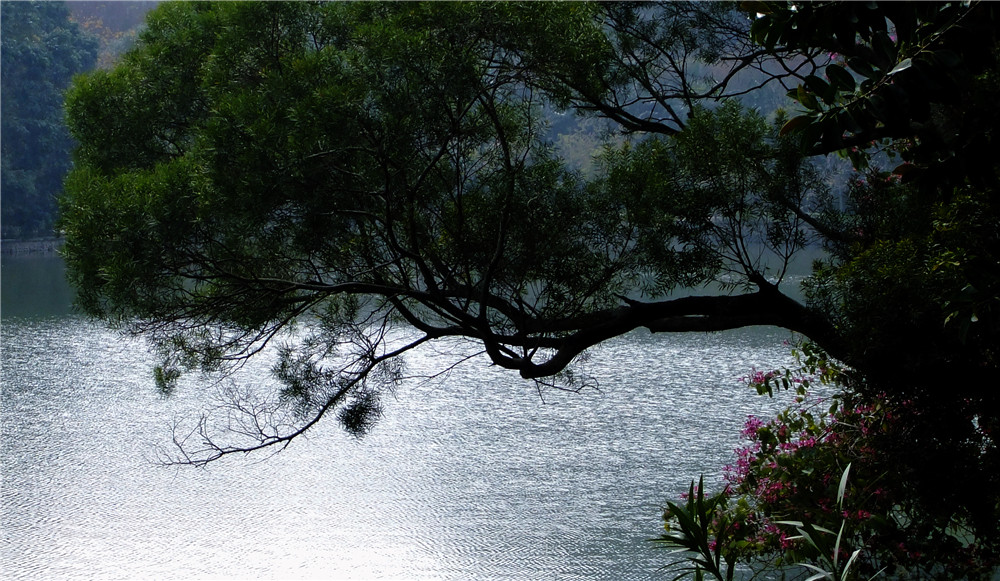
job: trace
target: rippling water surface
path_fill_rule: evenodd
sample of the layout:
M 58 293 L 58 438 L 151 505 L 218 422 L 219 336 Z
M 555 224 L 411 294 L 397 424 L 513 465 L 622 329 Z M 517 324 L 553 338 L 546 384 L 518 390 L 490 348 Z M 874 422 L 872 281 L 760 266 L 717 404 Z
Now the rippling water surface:
M 599 346 L 578 369 L 597 378 L 601 388 L 576 394 L 551 391 L 540 396 L 532 385 L 476 359 L 435 381 L 409 380 L 387 404 L 385 417 L 369 437 L 356 441 L 330 420 L 277 456 L 232 459 L 203 469 L 160 467 L 153 462 L 153 449 L 170 443 L 172 420 L 192 416 L 208 405 L 206 381 L 189 380 L 170 399 L 158 395 L 150 378 L 153 360 L 141 343 L 120 341 L 116 335 L 79 318 L 63 314 L 30 315 L 5 297 L 2 331 L 2 577 L 18 579 L 669 579 L 659 568 L 667 562 L 665 552 L 647 541 L 661 533 L 660 507 L 702 473 L 712 480 L 731 459 L 745 415 L 776 409 L 782 403 L 758 397 L 737 381 L 751 366 L 770 367 L 788 362 L 787 332 L 767 329 L 665 337 L 636 333 Z M 408 357 L 408 372 L 429 375 L 457 357 L 463 347 L 449 343 Z M 264 383 L 263 366 L 244 369 L 240 381 Z

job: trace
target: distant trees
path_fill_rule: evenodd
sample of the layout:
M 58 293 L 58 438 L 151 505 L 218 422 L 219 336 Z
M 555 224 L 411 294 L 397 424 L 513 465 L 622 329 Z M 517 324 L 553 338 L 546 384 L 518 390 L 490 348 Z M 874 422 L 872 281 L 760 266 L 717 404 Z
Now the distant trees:
M 62 2 L 4 2 L 0 7 L 2 11 L 2 128 L 2 172 L 2 238 L 13 238 L 52 235 L 57 196 L 62 188 L 62 180 L 69 167 L 71 143 L 63 114 L 63 92 L 69 85 L 73 75 L 92 68 L 96 58 L 97 41 L 82 32 L 69 19 L 69 12 Z
M 130 48 L 135 39 L 136 33 L 143 23 L 146 14 L 159 3 L 154 0 L 141 0 L 131 1 L 127 0 L 101 1 L 90 0 L 69 2 L 67 6 L 70 11 L 72 20 L 78 23 L 83 31 L 96 37 L 100 44 L 96 66 L 103 68 L 111 67 L 123 52 Z
M 64 119 L 63 95 L 74 75 L 92 69 L 100 58 L 107 67 L 129 38 L 129 31 L 141 23 L 144 15 L 155 3 L 147 2 L 45 2 L 3 2 L 2 11 L 2 238 L 17 238 L 52 235 L 57 206 L 55 201 L 62 189 L 62 181 L 69 168 L 71 141 Z

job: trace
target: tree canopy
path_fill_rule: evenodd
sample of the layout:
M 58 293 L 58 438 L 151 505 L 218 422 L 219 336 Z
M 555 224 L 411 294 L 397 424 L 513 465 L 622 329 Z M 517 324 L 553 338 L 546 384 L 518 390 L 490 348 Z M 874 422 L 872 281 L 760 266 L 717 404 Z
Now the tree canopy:
M 939 539 L 961 523 L 987 556 L 998 554 L 1000 392 L 996 391 L 999 271 L 996 155 L 997 33 L 995 8 L 988 3 L 363 3 L 184 3 L 166 3 L 151 13 L 137 44 L 116 67 L 77 79 L 67 99 L 70 127 L 79 144 L 62 205 L 68 267 L 86 312 L 151 340 L 164 357 L 156 379 L 167 390 L 185 369 L 225 370 L 278 342 L 280 356 L 273 370 L 295 421 L 222 440 L 205 432 L 179 459 L 197 464 L 288 442 L 329 414 L 360 434 L 378 417 L 380 396 L 401 378 L 399 356 L 424 343 L 449 338 L 470 340 L 493 363 L 537 382 L 573 388 L 572 361 L 591 346 L 634 330 L 693 333 L 769 324 L 797 332 L 846 371 L 835 375 L 846 401 L 895 415 L 894 435 L 877 441 L 899 475 L 909 514 L 931 515 L 904 534 Z M 548 134 L 553 109 L 602 118 L 617 130 L 586 175 L 569 167 Z M 829 251 L 806 283 L 806 301 L 794 300 L 784 284 L 790 259 L 810 243 Z M 829 181 L 811 161 L 831 153 L 851 159 L 858 172 L 844 188 L 845 205 L 834 205 Z M 760 109 L 787 92 L 786 111 Z
M 730 104 L 714 110 L 696 106 L 682 138 L 632 140 L 601 155 L 602 175 L 588 182 L 567 169 L 547 142 L 540 109 L 548 103 L 574 103 L 591 83 L 608 100 L 627 88 L 599 6 L 271 4 L 168 5 L 153 13 L 137 48 L 113 71 L 99 71 L 78 82 L 68 100 L 71 124 L 80 144 L 65 206 L 67 255 L 86 310 L 159 340 L 180 361 L 212 365 L 251 354 L 296 319 L 310 327 L 320 351 L 294 354 L 297 369 L 310 369 L 316 385 L 295 387 L 323 404 L 349 396 L 385 356 L 371 336 L 374 321 L 401 319 L 422 333 L 414 344 L 450 335 L 475 339 L 494 363 L 532 379 L 556 375 L 587 347 L 642 326 L 655 331 L 704 331 L 773 323 L 836 343 L 833 329 L 811 310 L 781 294 L 777 287 L 791 254 L 805 242 L 802 206 L 823 198 L 823 187 L 791 142 L 782 142 L 763 117 Z M 330 347 L 348 341 L 364 346 L 347 376 L 314 368 Z M 678 287 L 712 284 L 755 293 L 657 300 Z M 562 85 L 559 72 L 533 64 L 540 52 L 554 60 L 595 62 Z M 556 25 L 579 32 L 574 43 L 550 47 Z

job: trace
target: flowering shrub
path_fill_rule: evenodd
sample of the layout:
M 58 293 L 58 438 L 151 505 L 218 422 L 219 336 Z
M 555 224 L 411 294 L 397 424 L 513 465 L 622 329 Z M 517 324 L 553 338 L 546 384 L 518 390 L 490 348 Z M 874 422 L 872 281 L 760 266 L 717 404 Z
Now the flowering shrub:
M 795 389 L 797 403 L 770 420 L 749 416 L 742 432 L 743 445 L 736 450 L 736 461 L 723 469 L 724 488 L 709 497 L 698 487 L 694 501 L 688 496 L 686 504 L 669 503 L 664 515 L 668 532 L 659 539 L 663 544 L 687 551 L 688 569 L 697 578 L 706 573 L 721 579 L 731 579 L 736 562 L 753 571 L 803 566 L 813 578 L 866 579 L 878 575 L 901 579 L 989 579 L 1000 561 L 998 548 L 974 536 L 974 515 L 927 506 L 910 483 L 917 476 L 912 465 L 902 460 L 907 442 L 913 441 L 914 418 L 922 412 L 912 400 L 899 401 L 884 393 L 864 398 L 857 395 L 855 376 L 836 365 L 809 344 L 798 352 L 799 369 L 764 372 L 755 369 L 743 380 L 759 392 L 770 394 L 776 389 Z M 816 385 L 836 394 L 826 399 L 810 394 Z M 690 525 L 696 522 L 708 523 L 698 528 Z

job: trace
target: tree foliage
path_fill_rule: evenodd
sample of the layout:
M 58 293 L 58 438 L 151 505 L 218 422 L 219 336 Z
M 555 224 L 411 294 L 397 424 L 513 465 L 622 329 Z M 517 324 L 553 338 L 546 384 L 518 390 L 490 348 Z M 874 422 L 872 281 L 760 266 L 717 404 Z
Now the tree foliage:
M 205 431 L 181 443 L 181 461 L 201 464 L 229 454 L 286 444 L 329 413 L 360 433 L 380 414 L 380 396 L 403 377 L 400 355 L 427 342 L 456 337 L 475 343 L 492 362 L 538 382 L 573 387 L 568 367 L 587 348 L 629 331 L 693 332 L 772 324 L 796 331 L 851 369 L 852 380 L 837 386 L 852 403 L 897 414 L 891 430 L 908 441 L 876 440 L 909 484 L 895 491 L 937 533 L 962 518 L 983 548 L 997 542 L 999 397 L 996 390 L 998 258 L 995 149 L 996 37 L 993 7 L 981 4 L 772 3 L 663 3 L 167 3 L 152 12 L 135 48 L 114 68 L 78 79 L 67 100 L 71 129 L 80 142 L 63 205 L 67 261 L 85 311 L 152 340 L 165 358 L 156 379 L 167 390 L 185 369 L 223 370 L 281 342 L 274 374 L 283 387 L 277 404 L 235 406 L 253 417 L 228 441 Z M 557 108 L 603 119 L 619 130 L 585 175 L 569 167 L 547 139 L 547 112 Z M 861 171 L 847 187 L 845 207 L 836 207 L 808 156 L 840 152 Z M 783 283 L 791 257 L 808 243 L 824 244 L 830 256 L 816 265 L 804 304 L 788 296 Z M 787 91 L 799 110 L 765 115 L 737 103 Z M 867 483 L 886 466 L 858 460 L 853 477 Z
M 820 437 L 819 444 L 787 455 L 759 454 L 738 491 L 767 515 L 806 519 L 836 530 L 838 523 L 808 507 L 833 496 L 816 483 L 817 476 L 827 483 L 849 462 L 865 495 L 878 488 L 885 497 L 861 499 L 866 518 L 847 524 L 862 551 L 855 569 L 900 578 L 990 578 L 997 569 L 1000 473 L 998 434 L 997 351 L 998 250 L 997 171 L 994 142 L 997 54 L 996 13 L 989 3 L 890 4 L 860 3 L 747 3 L 758 14 L 750 32 L 764 46 L 817 47 L 829 52 L 830 64 L 788 92 L 803 110 L 783 127 L 782 134 L 800 136 L 812 152 L 838 152 L 850 158 L 862 172 L 847 187 L 847 212 L 825 212 L 817 222 L 831 256 L 817 266 L 807 285 L 809 303 L 827 313 L 847 346 L 840 357 L 854 368 L 853 380 L 836 386 L 851 405 L 814 425 L 799 418 L 785 424 L 786 440 L 772 440 L 772 446 L 798 446 L 797 437 Z M 794 558 L 794 547 L 774 545 L 751 550 Z M 762 478 L 795 494 L 777 495 L 755 488 Z M 826 423 L 805 436 L 801 429 Z
M 92 67 L 96 56 L 96 42 L 69 20 L 69 12 L 62 2 L 7 2 L 2 5 L 2 147 L 2 188 L 3 193 L 2 238 L 18 238 L 52 235 L 57 196 L 61 190 L 61 181 L 69 167 L 71 143 L 64 121 L 62 105 L 64 92 L 74 75 Z
M 250 356 L 296 320 L 311 332 L 301 349 L 287 351 L 280 375 L 295 396 L 321 414 L 354 395 L 374 392 L 371 373 L 397 354 L 425 341 L 453 335 L 477 340 L 491 361 L 533 379 L 556 375 L 587 347 L 642 326 L 658 331 L 709 330 L 773 323 L 819 336 L 828 331 L 818 317 L 777 290 L 785 262 L 803 241 L 799 203 L 822 194 L 802 160 L 760 117 L 732 105 L 701 111 L 683 140 L 647 139 L 610 148 L 602 158 L 603 175 L 588 182 L 565 167 L 545 140 L 541 106 L 566 97 L 546 90 L 553 79 L 534 78 L 529 56 L 556 23 L 580 32 L 566 55 L 605 62 L 608 53 L 598 7 L 590 5 L 334 5 L 241 3 L 237 4 L 167 4 L 151 14 L 138 46 L 113 70 L 96 72 L 78 82 L 68 100 L 71 124 L 80 144 L 64 207 L 68 262 L 85 310 L 151 337 L 165 351 L 167 366 L 212 368 Z M 662 296 L 678 286 L 714 283 L 758 292 L 641 302 L 632 296 Z M 394 350 L 381 339 L 382 328 L 399 318 L 420 332 L 419 338 Z M 740 139 L 740 147 L 704 146 L 712 140 Z M 330 363 L 336 345 L 347 362 Z

